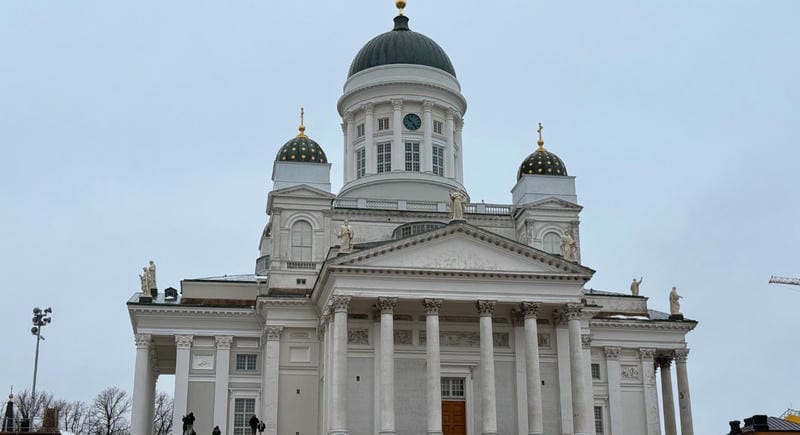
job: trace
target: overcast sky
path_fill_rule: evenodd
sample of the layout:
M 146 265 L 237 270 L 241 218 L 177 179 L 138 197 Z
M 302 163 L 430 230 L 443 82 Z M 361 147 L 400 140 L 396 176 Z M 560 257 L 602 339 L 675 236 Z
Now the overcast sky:
M 325 148 L 333 166 L 334 191 L 341 187 L 341 129 L 336 107 L 352 57 L 368 39 L 391 28 L 395 10 L 391 0 L 310 1 L 0 1 L 0 285 L 3 327 L 0 388 L 30 388 L 35 341 L 29 332 L 32 307 L 53 306 L 53 324 L 45 327 L 38 386 L 66 399 L 88 399 L 109 384 L 132 390 L 135 346 L 125 302 L 139 287 L 137 274 L 150 258 L 159 265 L 159 287 L 178 286 L 180 279 L 253 272 L 274 157 L 279 147 L 296 133 L 300 105 L 306 108 L 307 133 Z M 466 187 L 473 200 L 509 204 L 518 166 L 535 148 L 535 124 L 543 121 L 546 146 L 564 160 L 571 175 L 578 176 L 583 262 L 598 271 L 588 287 L 625 292 L 632 277 L 644 276 L 642 291 L 652 308 L 667 311 L 669 287 L 677 285 L 686 315 L 701 322 L 688 337 L 690 374 L 696 433 L 724 433 L 728 420 L 758 413 L 778 415 L 791 406 L 800 407 L 800 349 L 797 345 L 799 287 L 767 285 L 769 275 L 800 276 L 798 174 L 800 128 L 800 1 L 727 0 L 579 2 L 410 0 L 407 10 L 411 27 L 433 38 L 450 54 L 469 105 L 463 133 Z

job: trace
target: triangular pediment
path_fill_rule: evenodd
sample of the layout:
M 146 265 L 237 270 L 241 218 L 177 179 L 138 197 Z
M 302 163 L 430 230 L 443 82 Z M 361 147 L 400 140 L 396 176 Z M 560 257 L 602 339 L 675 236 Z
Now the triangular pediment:
M 582 206 L 560 198 L 554 197 L 549 197 L 530 203 L 526 204 L 519 208 L 538 208 L 567 209 L 572 209 L 581 210 Z
M 299 196 L 306 197 L 312 197 L 335 198 L 335 195 L 329 192 L 304 184 L 292 186 L 270 192 L 270 196 L 290 196 L 295 197 Z
M 343 256 L 341 255 L 329 262 L 331 266 L 340 265 L 384 269 L 432 270 L 473 272 L 498 272 L 526 274 L 559 275 L 593 275 L 592 270 L 577 264 L 565 261 L 558 257 L 465 223 L 456 223 L 440 229 Z

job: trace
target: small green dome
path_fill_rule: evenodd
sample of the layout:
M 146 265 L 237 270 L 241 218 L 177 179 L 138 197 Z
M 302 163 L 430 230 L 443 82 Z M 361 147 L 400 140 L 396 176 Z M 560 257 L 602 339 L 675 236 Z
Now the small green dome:
M 324 164 L 329 162 L 321 146 L 313 140 L 302 134 L 288 141 L 279 151 L 276 158 L 276 161 L 319 163 Z
M 522 163 L 519 169 L 518 176 L 518 181 L 525 175 L 541 175 L 564 176 L 568 175 L 566 167 L 561 159 L 557 155 L 546 150 L 541 146 L 537 151 L 529 155 Z
M 428 66 L 442 70 L 456 77 L 454 68 L 446 52 L 435 42 L 427 36 L 410 30 L 407 16 L 400 15 L 394 18 L 394 30 L 379 35 L 368 42 L 356 55 L 351 65 L 348 77 L 367 69 L 379 66 L 393 64 L 411 64 Z

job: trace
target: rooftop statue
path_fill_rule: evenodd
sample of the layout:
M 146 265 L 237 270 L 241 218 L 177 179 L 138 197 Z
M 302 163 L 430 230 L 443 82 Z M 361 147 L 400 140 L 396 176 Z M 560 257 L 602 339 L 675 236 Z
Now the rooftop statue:
M 450 221 L 461 221 L 465 220 L 465 209 L 467 201 L 467 197 L 465 193 L 461 191 L 454 191 L 450 193 L 451 207 L 451 212 Z
M 639 277 L 641 278 L 637 281 L 634 277 L 630 286 L 631 294 L 634 296 L 639 296 L 640 285 L 643 281 L 643 277 Z
M 577 262 L 577 243 L 570 233 L 572 232 L 568 229 L 563 233 L 561 240 L 561 252 L 562 256 L 565 260 L 573 262 Z
M 671 291 L 669 295 L 670 309 L 670 315 L 681 315 L 680 302 L 679 300 L 683 297 L 678 294 L 675 286 L 673 286 Z
M 341 245 L 340 252 L 345 253 L 352 252 L 353 247 L 353 243 L 354 233 L 352 228 L 349 223 L 349 220 L 345 219 L 338 232 L 337 231 L 337 236 L 341 241 Z

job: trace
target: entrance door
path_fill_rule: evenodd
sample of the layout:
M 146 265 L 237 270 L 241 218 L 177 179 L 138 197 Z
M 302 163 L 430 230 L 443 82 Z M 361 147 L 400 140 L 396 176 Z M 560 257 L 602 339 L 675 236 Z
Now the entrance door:
M 444 435 L 466 435 L 466 410 L 464 401 L 446 401 L 442 400 L 442 427 Z

